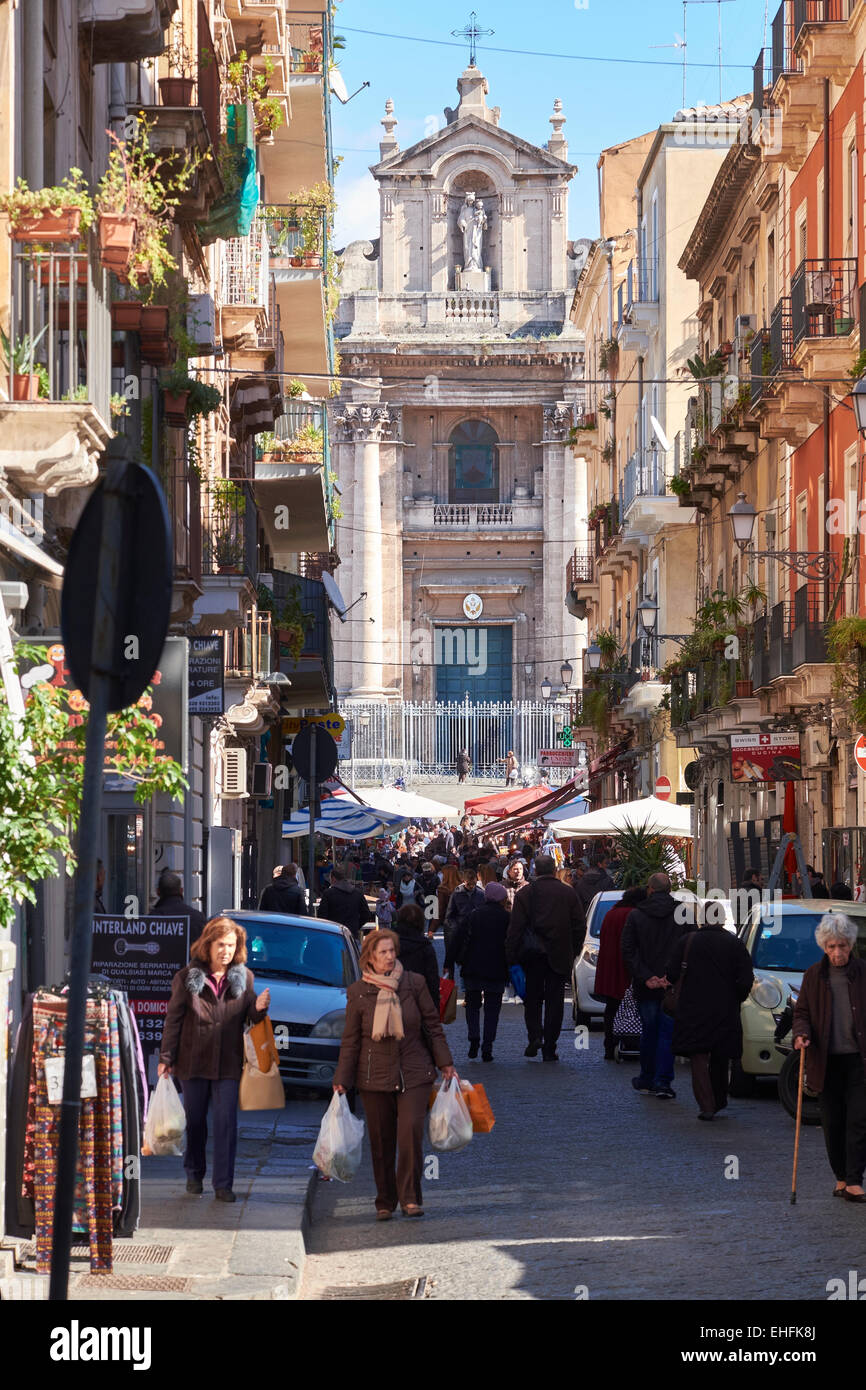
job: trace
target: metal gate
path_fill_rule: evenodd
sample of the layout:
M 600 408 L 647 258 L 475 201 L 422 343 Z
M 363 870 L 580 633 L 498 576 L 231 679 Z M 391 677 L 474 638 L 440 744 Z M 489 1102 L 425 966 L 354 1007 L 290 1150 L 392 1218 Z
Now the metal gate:
M 345 700 L 340 701 L 340 711 L 352 725 L 352 758 L 343 763 L 340 771 L 358 785 L 384 785 L 401 776 L 409 783 L 457 778 L 456 760 L 459 752 L 466 748 L 471 758 L 470 780 L 504 777 L 504 758 L 513 749 L 521 769 L 521 782 L 541 781 L 537 766 L 538 749 L 558 747 L 557 736 L 567 719 L 567 705 L 528 701 L 506 702 L 400 702 L 390 703 Z M 557 785 L 574 776 L 574 769 L 545 769 L 544 780 Z

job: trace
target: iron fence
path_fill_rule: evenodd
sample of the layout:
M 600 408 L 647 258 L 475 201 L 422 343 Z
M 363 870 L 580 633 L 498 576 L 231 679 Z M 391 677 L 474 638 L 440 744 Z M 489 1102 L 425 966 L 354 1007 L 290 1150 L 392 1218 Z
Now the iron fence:
M 541 780 L 537 764 L 539 749 L 560 747 L 556 738 L 567 721 L 568 705 L 535 701 L 499 702 L 411 702 L 393 703 L 341 700 L 340 712 L 353 723 L 352 763 L 343 763 L 343 775 L 348 773 L 354 785 L 381 785 L 402 777 L 407 784 L 457 779 L 457 756 L 465 748 L 471 758 L 470 780 L 500 779 L 504 785 L 504 758 L 513 749 L 521 770 L 520 783 L 533 784 Z M 544 780 L 559 785 L 574 775 L 574 768 L 544 769 Z
M 853 330 L 857 317 L 859 302 L 856 258 L 836 258 L 824 260 L 805 259 L 796 269 L 791 281 L 792 344 L 796 345 L 803 337 L 822 337 L 845 336 Z

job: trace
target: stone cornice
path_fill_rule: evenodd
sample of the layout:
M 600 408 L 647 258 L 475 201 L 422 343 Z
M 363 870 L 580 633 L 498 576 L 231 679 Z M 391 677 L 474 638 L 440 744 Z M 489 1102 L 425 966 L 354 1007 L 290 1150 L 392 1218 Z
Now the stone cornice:
M 345 403 L 335 416 L 335 422 L 342 432 L 344 440 L 356 442 L 400 442 L 402 434 L 402 412 L 400 406 Z

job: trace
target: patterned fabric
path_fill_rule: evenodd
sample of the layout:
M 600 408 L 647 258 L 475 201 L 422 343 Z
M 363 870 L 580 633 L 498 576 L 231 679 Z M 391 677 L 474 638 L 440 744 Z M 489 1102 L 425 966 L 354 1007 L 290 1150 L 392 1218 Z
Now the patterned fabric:
M 76 1212 L 73 1227 L 88 1234 L 92 1273 L 110 1273 L 112 1268 L 112 1163 L 113 1159 L 111 1041 L 108 1001 L 89 999 L 86 1005 L 84 1050 L 94 1052 L 98 1096 L 82 1100 L 79 1127 L 79 1157 L 76 1184 Z M 49 1105 L 44 1065 L 47 1058 L 63 1051 L 66 1024 L 67 1000 L 54 995 L 34 999 L 33 1068 L 36 1086 L 31 1086 L 32 1115 L 28 1112 L 28 1138 L 33 1133 L 32 1182 L 36 1221 L 36 1260 L 38 1273 L 50 1273 L 61 1106 Z M 25 1169 L 25 1194 L 28 1182 Z
M 109 1041 L 109 1059 L 111 1154 L 112 1202 L 115 1209 L 121 1209 L 123 1194 L 124 1144 L 123 1128 L 120 1035 L 117 1005 L 113 999 L 108 1000 Z
M 622 1000 L 613 1022 L 613 1037 L 640 1038 L 642 1031 L 642 1024 L 631 986 L 629 986 Z

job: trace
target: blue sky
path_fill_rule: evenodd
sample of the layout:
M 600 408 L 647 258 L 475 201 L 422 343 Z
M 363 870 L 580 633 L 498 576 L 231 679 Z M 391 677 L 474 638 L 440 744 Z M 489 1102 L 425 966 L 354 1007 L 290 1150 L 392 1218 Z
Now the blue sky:
M 456 105 L 456 79 L 468 60 L 468 48 L 450 32 L 465 25 L 474 3 L 480 27 L 496 33 L 479 41 L 478 64 L 490 84 L 489 103 L 502 107 L 501 126 L 539 145 L 548 141 L 554 97 L 563 99 L 570 160 L 580 168 L 571 185 L 569 227 L 572 238 L 598 234 L 596 161 L 601 148 L 656 127 L 682 105 L 682 49 L 670 47 L 683 33 L 683 0 L 533 0 L 530 5 L 513 0 L 442 0 L 433 6 L 405 0 L 341 0 L 334 28 L 347 39 L 340 66 L 350 94 L 366 79 L 372 84 L 345 107 L 333 100 L 334 151 L 345 158 L 338 177 L 337 246 L 364 235 L 378 235 L 378 198 L 367 166 L 377 161 L 385 99 L 394 99 L 398 142 L 404 149 L 437 127 L 444 107 Z M 726 0 L 721 6 L 724 97 L 752 90 L 751 69 L 779 0 Z M 689 0 L 687 18 L 687 104 L 718 101 L 718 3 Z M 557 55 L 582 55 L 603 61 L 578 61 Z M 644 60 L 629 64 L 610 61 L 614 58 Z M 496 46 L 524 54 L 496 52 Z

